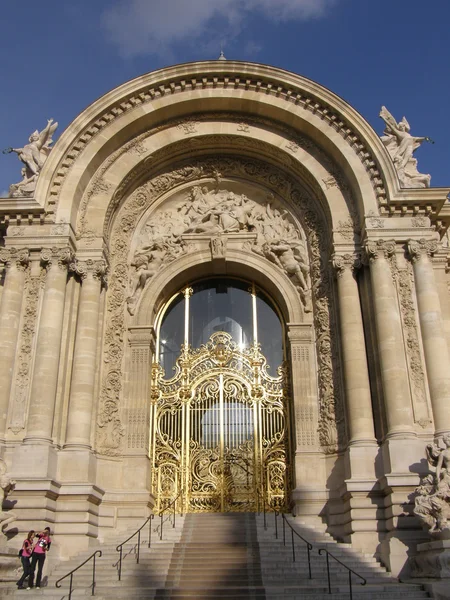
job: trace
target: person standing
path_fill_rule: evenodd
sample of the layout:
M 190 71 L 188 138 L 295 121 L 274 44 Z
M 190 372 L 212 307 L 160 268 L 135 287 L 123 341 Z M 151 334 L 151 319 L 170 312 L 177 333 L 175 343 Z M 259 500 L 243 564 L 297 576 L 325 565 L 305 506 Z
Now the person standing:
M 36 583 L 36 589 L 40 589 L 43 568 L 46 555 L 51 545 L 50 528 L 46 527 L 42 532 L 38 533 L 36 537 L 38 538 L 33 550 L 31 561 L 31 573 L 29 579 L 28 589 L 33 588 L 35 570 L 37 564 L 38 568 Z
M 23 573 L 21 577 L 17 583 L 18 589 L 24 589 L 24 584 L 25 580 L 29 577 L 31 573 L 31 569 L 30 558 L 32 554 L 33 548 L 33 541 L 35 533 L 35 530 L 30 530 L 27 536 L 22 545 L 21 552 L 22 552 L 20 556 L 23 569 Z

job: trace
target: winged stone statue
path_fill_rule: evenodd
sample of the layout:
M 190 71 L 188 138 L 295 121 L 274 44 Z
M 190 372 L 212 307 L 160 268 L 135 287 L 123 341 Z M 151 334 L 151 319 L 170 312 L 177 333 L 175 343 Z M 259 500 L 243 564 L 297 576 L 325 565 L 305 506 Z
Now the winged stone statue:
M 410 126 L 405 116 L 399 123 L 383 105 L 379 115 L 387 125 L 381 138 L 393 161 L 399 177 L 402 187 L 412 188 L 417 187 L 430 187 L 431 176 L 419 173 L 417 169 L 417 161 L 413 158 L 413 154 L 421 144 L 425 141 L 433 143 L 429 137 L 420 137 L 411 135 L 410 130 Z
M 36 184 L 37 178 L 42 168 L 50 153 L 53 140 L 53 135 L 58 125 L 51 119 L 47 121 L 47 125 L 40 133 L 37 129 L 29 136 L 29 143 L 20 148 L 14 148 L 10 147 L 2 152 L 6 154 L 15 152 L 24 165 L 22 172 L 22 181 L 16 184 L 10 185 L 9 195 L 12 197 L 33 195 Z

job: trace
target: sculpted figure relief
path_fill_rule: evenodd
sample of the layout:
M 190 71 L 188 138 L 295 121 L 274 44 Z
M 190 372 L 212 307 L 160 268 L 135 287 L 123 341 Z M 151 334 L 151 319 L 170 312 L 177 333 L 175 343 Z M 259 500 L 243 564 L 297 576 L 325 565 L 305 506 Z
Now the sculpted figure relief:
M 14 490 L 16 482 L 10 478 L 7 474 L 6 462 L 2 459 L 0 459 L 0 531 L 4 532 L 5 527 L 16 519 L 16 514 L 11 511 L 6 512 L 2 510 L 3 501 L 4 501 L 10 492 Z
M 418 495 L 415 500 L 415 513 L 431 533 L 435 532 L 439 533 L 444 531 L 450 535 L 450 527 L 449 523 L 450 515 L 450 433 L 441 438 L 445 448 L 441 448 L 438 444 L 428 444 L 426 450 L 428 462 L 431 473 L 422 478 L 421 483 L 416 490 Z
M 306 312 L 311 311 L 311 287 L 308 256 L 305 242 L 302 238 L 295 224 L 288 219 L 287 211 L 281 211 L 272 206 L 273 198 L 269 198 L 265 204 L 258 203 L 250 199 L 244 194 L 239 194 L 220 188 L 216 180 L 213 191 L 206 186 L 193 185 L 185 199 L 175 204 L 168 210 L 162 210 L 153 215 L 145 225 L 131 264 L 135 268 L 130 286 L 130 294 L 127 300 L 128 310 L 132 315 L 147 283 L 164 265 L 170 262 L 183 252 L 184 246 L 183 236 L 187 234 L 203 234 L 217 241 L 223 234 L 256 233 L 256 240 L 246 244 L 247 248 L 271 261 L 284 271 L 299 291 Z
M 413 158 L 413 154 L 418 147 L 425 141 L 433 143 L 429 137 L 418 137 L 410 134 L 410 125 L 404 116 L 398 124 L 387 108 L 383 106 L 380 112 L 380 116 L 386 124 L 384 135 L 380 138 L 386 147 L 395 165 L 402 187 L 411 188 L 417 188 L 430 187 L 431 176 L 427 174 L 422 174 L 417 171 L 417 160 Z
M 47 121 L 47 126 L 40 132 L 36 131 L 31 134 L 29 138 L 29 143 L 20 148 L 9 148 L 3 151 L 5 153 L 16 153 L 24 165 L 22 169 L 22 181 L 9 187 L 9 197 L 31 196 L 35 189 L 38 176 L 51 150 L 52 138 L 53 134 L 58 126 L 58 123 L 53 123 L 52 119 Z

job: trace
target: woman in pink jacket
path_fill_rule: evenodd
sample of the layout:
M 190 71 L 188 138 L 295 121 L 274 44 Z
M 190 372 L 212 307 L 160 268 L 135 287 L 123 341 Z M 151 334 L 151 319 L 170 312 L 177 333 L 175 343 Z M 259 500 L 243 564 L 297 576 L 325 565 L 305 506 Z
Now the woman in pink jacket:
M 28 589 L 33 587 L 36 565 L 38 565 L 38 569 L 36 581 L 36 589 L 40 589 L 43 568 L 46 555 L 51 545 L 50 528 L 46 527 L 43 531 L 37 534 L 37 540 L 34 547 L 31 560 L 31 573 L 29 579 L 29 587 Z
M 22 545 L 21 552 L 21 556 L 20 554 L 23 569 L 23 573 L 21 577 L 17 583 L 18 589 L 24 589 L 24 583 L 26 579 L 30 576 L 31 572 L 30 558 L 32 554 L 33 548 L 33 539 L 35 534 L 35 530 L 30 530 L 27 536 Z

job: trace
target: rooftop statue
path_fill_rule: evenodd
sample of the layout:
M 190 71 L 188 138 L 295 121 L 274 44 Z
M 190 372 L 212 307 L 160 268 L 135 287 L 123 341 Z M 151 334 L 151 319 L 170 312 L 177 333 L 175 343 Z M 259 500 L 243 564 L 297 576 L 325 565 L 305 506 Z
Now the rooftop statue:
M 379 115 L 387 125 L 381 138 L 393 161 L 402 187 L 407 188 L 417 188 L 430 187 L 431 176 L 427 174 L 422 174 L 417 171 L 417 160 L 413 158 L 413 154 L 418 147 L 425 141 L 433 143 L 429 137 L 418 137 L 410 134 L 410 125 L 404 116 L 398 124 L 389 111 L 383 105 Z
M 22 169 L 22 181 L 11 185 L 9 191 L 9 197 L 28 197 L 33 195 L 35 189 L 38 176 L 51 150 L 52 138 L 53 134 L 58 126 L 58 123 L 53 123 L 53 118 L 47 121 L 47 126 L 41 132 L 35 131 L 29 136 L 29 143 L 20 148 L 7 148 L 4 153 L 16 153 L 24 165 Z

